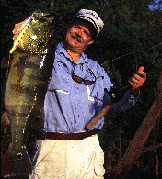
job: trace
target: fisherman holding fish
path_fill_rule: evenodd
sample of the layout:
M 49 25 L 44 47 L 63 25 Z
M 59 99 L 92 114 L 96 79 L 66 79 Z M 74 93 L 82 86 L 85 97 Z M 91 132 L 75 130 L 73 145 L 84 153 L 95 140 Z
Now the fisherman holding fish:
M 131 87 L 119 102 L 113 103 L 109 95 L 106 91 L 110 91 L 110 87 L 113 86 L 107 74 L 97 61 L 90 60 L 83 51 L 91 44 L 92 44 L 105 24 L 94 10 L 81 9 L 76 15 L 66 32 L 63 42 L 59 43 L 55 50 L 55 44 L 50 42 L 51 34 L 51 26 L 52 18 L 46 13 L 36 12 L 24 21 L 15 25 L 14 34 L 14 45 L 10 52 L 13 53 L 13 60 L 6 86 L 5 101 L 6 112 L 4 116 L 10 120 L 11 124 L 12 140 L 7 151 L 1 160 L 1 175 L 8 176 L 25 175 L 30 173 L 29 178 L 38 179 L 48 178 L 71 179 L 81 178 L 88 179 L 99 179 L 104 177 L 105 170 L 103 166 L 104 162 L 104 154 L 99 144 L 97 132 L 103 127 L 104 121 L 104 114 L 109 110 L 110 114 L 113 113 L 117 114 L 126 110 L 134 105 L 140 89 L 143 85 L 146 79 L 146 74 L 143 67 L 139 68 L 137 73 L 128 81 Z M 27 136 L 28 130 L 31 125 L 33 120 L 38 117 L 40 110 L 44 103 L 44 112 L 42 117 L 44 126 L 35 144 L 35 153 L 31 167 L 31 163 L 25 143 Z M 49 84 L 48 80 L 52 74 Z
M 91 44 L 92 44 L 105 24 L 94 10 L 81 9 L 76 15 L 65 35 L 64 41 L 58 44 L 55 53 L 55 57 L 53 65 L 52 75 L 45 98 L 44 105 L 44 128 L 39 140 L 36 141 L 35 154 L 32 165 L 33 169 L 30 178 L 57 178 L 64 179 L 62 178 L 74 179 L 79 178 L 90 179 L 94 178 L 96 179 L 103 178 L 105 171 L 103 166 L 104 162 L 104 153 L 99 145 L 98 136 L 96 132 L 102 128 L 104 123 L 104 117 L 100 118 L 97 123 L 88 130 L 86 129 L 86 125 L 104 108 L 102 107 L 110 104 L 110 96 L 104 92 L 105 87 L 109 91 L 112 84 L 107 74 L 101 66 L 97 62 L 87 58 L 86 54 L 83 51 Z M 144 73 L 144 67 L 140 67 L 138 71 L 129 81 L 132 86 L 132 88 L 125 93 L 124 97 L 111 108 L 111 113 L 119 113 L 128 109 L 134 105 L 136 100 L 135 96 L 138 96 L 139 89 L 143 86 L 146 78 L 146 73 Z

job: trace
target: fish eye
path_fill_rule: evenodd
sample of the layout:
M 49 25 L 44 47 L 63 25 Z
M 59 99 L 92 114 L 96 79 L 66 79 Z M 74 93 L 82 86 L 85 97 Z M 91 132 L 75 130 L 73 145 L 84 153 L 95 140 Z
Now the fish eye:
M 17 157 L 16 155 L 17 160 L 21 160 L 22 158 L 22 153 L 17 153 Z

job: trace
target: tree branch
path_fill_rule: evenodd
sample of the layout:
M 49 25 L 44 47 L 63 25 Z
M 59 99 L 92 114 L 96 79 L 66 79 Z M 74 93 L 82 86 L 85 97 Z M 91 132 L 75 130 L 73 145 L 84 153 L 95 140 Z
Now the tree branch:
M 144 148 L 144 145 L 148 138 L 150 134 L 156 123 L 156 120 L 161 116 L 162 110 L 162 70 L 157 84 L 158 93 L 158 97 L 146 115 L 141 125 L 137 130 L 134 136 L 125 152 L 123 156 L 118 162 L 118 164 L 114 167 L 110 173 L 108 173 L 109 178 L 113 178 L 122 173 L 128 173 L 131 169 L 133 165 L 134 162 L 145 152 L 150 151 L 162 146 L 162 143 L 159 144 L 155 146 L 152 146 Z
M 159 144 L 155 146 L 154 145 L 147 147 L 146 147 L 142 149 L 138 149 L 141 150 L 143 152 L 148 152 L 156 149 L 160 147 L 162 147 L 162 143 Z

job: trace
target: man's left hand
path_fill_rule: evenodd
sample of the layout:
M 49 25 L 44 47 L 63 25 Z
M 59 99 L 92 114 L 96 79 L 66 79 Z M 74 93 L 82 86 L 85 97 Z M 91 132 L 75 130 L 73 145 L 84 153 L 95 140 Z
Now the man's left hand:
M 146 73 L 144 72 L 144 68 L 142 65 L 138 70 L 138 72 L 133 75 L 133 77 L 128 80 L 128 82 L 132 87 L 130 90 L 131 95 L 136 96 L 136 95 L 141 87 L 143 86 L 146 79 Z

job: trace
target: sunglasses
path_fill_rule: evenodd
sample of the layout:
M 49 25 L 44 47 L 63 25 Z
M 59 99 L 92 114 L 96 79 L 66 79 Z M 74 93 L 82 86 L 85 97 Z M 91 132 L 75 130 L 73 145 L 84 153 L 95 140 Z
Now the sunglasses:
M 78 83 L 84 82 L 84 84 L 89 85 L 91 85 L 95 83 L 96 82 L 96 77 L 92 71 L 88 68 L 89 69 L 85 71 L 90 72 L 91 75 L 93 75 L 93 77 L 95 80 L 93 81 L 87 80 L 80 77 L 76 75 L 75 75 L 74 71 L 72 77 L 75 82 Z

